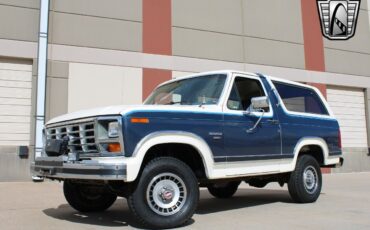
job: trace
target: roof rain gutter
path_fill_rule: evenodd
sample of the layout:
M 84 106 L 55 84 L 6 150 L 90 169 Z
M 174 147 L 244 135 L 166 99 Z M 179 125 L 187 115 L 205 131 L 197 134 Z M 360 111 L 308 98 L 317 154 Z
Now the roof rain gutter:
M 49 13 L 49 0 L 40 0 L 40 23 L 39 30 L 38 53 L 38 64 L 37 87 L 37 94 L 35 124 L 35 158 L 41 156 L 43 145 L 43 129 L 45 121 L 45 115 L 46 93 L 47 64 L 48 42 L 48 35 Z

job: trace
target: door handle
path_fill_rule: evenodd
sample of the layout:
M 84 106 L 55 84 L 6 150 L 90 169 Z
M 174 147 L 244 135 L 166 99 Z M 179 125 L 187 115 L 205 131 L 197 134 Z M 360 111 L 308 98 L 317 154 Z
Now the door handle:
M 279 124 L 279 120 L 273 119 L 268 119 L 267 121 L 273 124 Z

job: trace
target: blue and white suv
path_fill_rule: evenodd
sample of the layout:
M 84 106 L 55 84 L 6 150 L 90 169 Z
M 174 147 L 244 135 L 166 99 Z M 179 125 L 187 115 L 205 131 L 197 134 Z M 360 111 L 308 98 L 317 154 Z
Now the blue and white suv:
M 237 191 L 239 184 L 243 181 L 254 187 L 263 187 L 270 182 L 277 182 L 281 185 L 287 183 L 291 197 L 295 202 L 304 203 L 316 201 L 320 194 L 322 183 L 320 167 L 333 167 L 342 165 L 340 131 L 338 123 L 321 93 L 312 86 L 262 75 L 233 71 L 218 71 L 198 74 L 166 82 L 158 86 L 142 105 L 134 106 L 117 106 L 93 109 L 68 114 L 50 120 L 45 126 L 45 147 L 42 156 L 35 159 L 32 168 L 35 174 L 42 177 L 64 181 L 64 194 L 71 207 L 83 212 L 102 211 L 110 207 L 118 196 L 126 197 L 130 208 L 138 219 L 150 227 L 165 228 L 178 226 L 190 219 L 196 209 L 199 197 L 199 187 L 206 187 L 213 196 L 220 198 L 229 198 Z

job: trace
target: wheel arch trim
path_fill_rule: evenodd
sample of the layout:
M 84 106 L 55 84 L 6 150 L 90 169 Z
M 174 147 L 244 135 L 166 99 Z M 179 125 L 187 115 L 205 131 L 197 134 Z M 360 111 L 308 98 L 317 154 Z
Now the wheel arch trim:
M 298 157 L 302 148 L 309 145 L 313 145 L 321 147 L 323 160 L 323 165 L 325 165 L 329 164 L 328 160 L 329 154 L 329 150 L 326 142 L 324 139 L 317 137 L 304 137 L 300 139 L 299 139 L 294 149 L 294 154 L 293 163 L 294 167 L 295 167 Z
M 163 144 L 173 144 L 177 143 L 190 145 L 196 149 L 203 162 L 204 168 L 207 178 L 210 178 L 211 172 L 214 164 L 213 155 L 211 150 L 209 146 L 204 139 L 197 135 L 189 132 L 175 131 L 159 131 L 147 135 L 138 143 L 134 151 L 132 156 L 128 160 L 132 167 L 127 167 L 127 181 L 134 181 L 138 175 L 144 159 L 149 149 L 156 145 Z

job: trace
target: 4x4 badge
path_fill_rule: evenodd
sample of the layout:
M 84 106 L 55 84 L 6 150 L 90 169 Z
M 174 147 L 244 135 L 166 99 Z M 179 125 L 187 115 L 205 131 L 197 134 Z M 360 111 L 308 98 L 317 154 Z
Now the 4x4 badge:
M 323 36 L 331 40 L 346 40 L 354 36 L 355 33 L 360 4 L 360 0 L 317 0 L 318 9 L 321 22 L 321 27 Z

